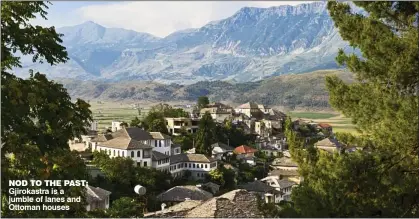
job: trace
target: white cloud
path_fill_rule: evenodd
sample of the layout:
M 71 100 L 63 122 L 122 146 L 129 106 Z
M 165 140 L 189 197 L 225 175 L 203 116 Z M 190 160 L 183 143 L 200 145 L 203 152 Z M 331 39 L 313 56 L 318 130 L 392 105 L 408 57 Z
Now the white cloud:
M 259 1 L 237 2 L 217 1 L 219 2 L 192 1 L 184 2 L 174 1 L 170 2 L 156 1 L 152 2 L 140 1 L 138 2 L 115 2 L 106 4 L 85 6 L 78 9 L 77 16 L 82 20 L 86 21 L 90 20 L 107 27 L 116 27 L 135 30 L 141 32 L 146 32 L 158 36 L 163 37 L 178 30 L 190 28 L 197 28 L 202 26 L 213 20 L 219 20 L 231 16 L 241 8 L 246 6 L 255 7 L 268 7 L 282 5 L 296 5 L 308 2 L 290 1 Z

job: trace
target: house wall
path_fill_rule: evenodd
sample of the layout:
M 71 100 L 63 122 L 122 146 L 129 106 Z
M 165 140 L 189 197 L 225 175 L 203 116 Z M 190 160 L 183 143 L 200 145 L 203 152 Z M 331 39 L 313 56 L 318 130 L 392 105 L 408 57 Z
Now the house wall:
M 198 129 L 198 125 L 199 119 L 183 118 L 165 118 L 166 122 L 166 125 L 169 132 L 174 135 L 180 135 L 180 131 L 183 127 L 184 128 L 190 133 L 196 133 Z M 176 124 L 179 123 L 181 124 Z
M 196 177 L 199 179 L 202 174 L 205 174 L 212 170 L 217 168 L 217 162 L 208 163 L 188 162 L 180 162 L 182 163 L 171 164 L 170 167 L 170 173 L 174 176 L 179 176 L 183 175 L 183 172 L 187 170 L 191 171 L 192 175 L 192 177 Z
M 111 158 L 116 157 L 129 157 L 135 161 L 135 162 L 141 166 L 146 166 L 150 167 L 152 165 L 151 156 L 151 149 L 150 152 L 150 157 L 144 157 L 144 151 L 143 149 L 129 150 L 116 149 L 107 147 L 102 147 L 104 146 L 97 145 L 95 148 L 96 151 L 105 151 Z M 132 152 L 134 152 L 134 157 L 130 157 L 132 156 Z
M 169 156 L 171 155 L 171 141 L 170 139 L 160 140 L 156 140 L 152 139 L 154 140 L 148 140 L 150 141 L 149 145 L 153 147 L 153 151 L 157 151 L 161 153 L 165 154 Z

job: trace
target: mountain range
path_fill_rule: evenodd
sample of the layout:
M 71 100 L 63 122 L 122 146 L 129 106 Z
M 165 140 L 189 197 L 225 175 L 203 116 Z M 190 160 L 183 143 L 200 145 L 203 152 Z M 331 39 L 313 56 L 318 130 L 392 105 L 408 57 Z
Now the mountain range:
M 99 80 L 111 82 L 136 80 L 163 83 L 191 84 L 200 81 L 211 81 L 248 82 L 261 80 L 269 77 L 292 73 L 300 73 L 323 69 L 336 69 L 335 57 L 339 48 L 350 50 L 349 45 L 342 40 L 327 11 L 325 2 L 316 2 L 308 4 L 302 4 L 295 6 L 282 6 L 266 8 L 257 8 L 245 7 L 226 19 L 211 22 L 200 28 L 178 31 L 163 38 L 156 37 L 151 34 L 116 28 L 107 28 L 92 22 L 88 22 L 75 26 L 58 28 L 56 32 L 63 33 L 63 44 L 67 49 L 70 59 L 67 63 L 54 66 L 32 63 L 29 57 L 23 57 L 23 68 L 15 70 L 18 76 L 27 77 L 29 69 L 45 73 L 50 78 L 70 78 L 80 80 Z
M 278 106 L 293 109 L 297 108 L 312 109 L 322 109 L 329 108 L 328 100 L 329 96 L 325 86 L 325 77 L 328 75 L 336 75 L 346 82 L 351 83 L 353 80 L 353 74 L 346 70 L 323 70 L 314 72 L 302 74 L 290 74 L 272 77 L 268 79 L 255 82 L 235 83 L 231 83 L 224 81 L 202 81 L 192 84 L 184 85 L 174 84 L 163 84 L 155 82 L 141 81 L 106 82 L 104 81 L 84 81 L 72 79 L 56 79 L 59 83 L 63 84 L 72 98 L 80 98 L 86 100 L 102 100 L 112 102 L 143 102 L 154 103 L 163 102 L 167 103 L 172 102 L 194 103 L 201 96 L 208 96 L 211 101 L 220 101 L 226 103 L 241 104 L 250 101 L 256 102 L 272 106 Z

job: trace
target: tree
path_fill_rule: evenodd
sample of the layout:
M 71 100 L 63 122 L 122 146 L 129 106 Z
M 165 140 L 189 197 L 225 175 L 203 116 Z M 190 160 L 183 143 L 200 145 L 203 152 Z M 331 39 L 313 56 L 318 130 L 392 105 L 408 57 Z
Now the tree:
M 142 122 L 136 115 L 135 119 L 134 119 L 131 121 L 130 126 L 133 127 L 143 128 Z
M 76 153 L 69 150 L 68 141 L 87 132 L 85 128 L 92 119 L 88 104 L 84 101 L 79 99 L 73 102 L 63 86 L 47 79 L 43 74 L 31 72 L 29 79 L 23 79 L 13 76 L 12 69 L 21 67 L 20 58 L 15 55 L 17 50 L 24 55 L 33 56 L 33 62 L 46 62 L 53 65 L 67 61 L 68 57 L 64 47 L 60 45 L 62 36 L 56 32 L 54 27 L 47 28 L 30 24 L 29 20 L 39 15 L 46 20 L 48 6 L 42 2 L 2 2 L 1 7 L 1 47 L 1 69 L 2 91 L 1 139 L 4 144 L 1 151 L 2 191 L 2 216 L 10 217 L 84 217 L 86 213 L 84 187 L 71 187 L 63 188 L 65 193 L 64 197 L 82 196 L 82 203 L 68 203 L 71 207 L 69 211 L 10 211 L 6 202 L 9 186 L 8 181 L 13 179 L 74 180 L 87 179 L 87 172 L 84 163 Z M 50 189 L 43 186 L 44 189 Z
M 197 105 L 198 109 L 201 109 L 206 107 L 207 104 L 208 106 L 209 102 L 209 98 L 206 96 L 202 96 L 198 98 Z
M 210 181 L 215 183 L 221 186 L 224 186 L 225 182 L 223 176 L 223 172 L 219 169 L 214 169 L 210 171 L 208 175 Z
M 338 63 L 344 65 L 356 75 L 357 82 L 348 85 L 336 77 L 326 77 L 326 85 L 330 95 L 330 103 L 334 108 L 353 120 L 359 130 L 358 137 L 348 134 L 336 136 L 340 141 L 348 145 L 361 147 L 366 149 L 351 153 L 333 154 L 315 150 L 309 144 L 306 148 L 300 138 L 290 130 L 286 132 L 293 158 L 299 163 L 300 172 L 304 179 L 300 186 L 292 190 L 293 210 L 286 208 L 288 212 L 301 217 L 419 217 L 419 199 L 418 142 L 417 136 L 418 124 L 418 101 L 417 92 L 419 79 L 417 74 L 419 70 L 417 17 L 419 12 L 419 2 L 353 2 L 364 9 L 366 15 L 357 13 L 346 3 L 328 2 L 328 9 L 331 16 L 343 39 L 362 52 L 362 59 L 354 54 L 347 54 L 340 49 L 337 59 Z
M 152 111 L 148 113 L 144 120 L 144 124 L 143 124 L 145 129 L 150 132 L 161 132 L 165 134 L 168 134 L 168 130 L 166 126 L 166 122 L 164 118 L 164 115 L 160 112 Z
M 196 135 L 196 153 L 204 154 L 208 156 L 212 156 L 212 144 L 215 143 L 216 136 L 215 135 L 215 123 L 212 118 L 210 114 L 206 112 L 201 119 L 199 123 L 199 127 L 198 131 Z
M 129 127 L 128 123 L 126 122 L 122 122 L 120 125 L 120 126 L 125 128 Z
M 174 136 L 173 141 L 175 144 L 179 144 L 181 147 L 182 152 L 183 151 L 186 151 L 193 148 L 193 143 L 194 135 L 190 133 L 182 133 L 182 134 L 178 136 Z
M 110 217 L 117 218 L 139 218 L 143 217 L 143 204 L 142 204 L 137 200 L 133 198 L 127 197 L 122 197 L 122 198 L 115 200 L 112 204 L 111 208 L 109 209 L 109 213 Z

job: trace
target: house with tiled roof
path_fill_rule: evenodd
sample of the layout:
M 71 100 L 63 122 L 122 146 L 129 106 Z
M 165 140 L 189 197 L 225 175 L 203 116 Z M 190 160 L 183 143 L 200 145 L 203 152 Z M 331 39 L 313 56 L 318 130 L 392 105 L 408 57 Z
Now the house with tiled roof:
M 233 152 L 238 155 L 242 155 L 246 157 L 253 157 L 254 155 L 258 150 L 253 148 L 249 146 L 243 145 L 236 147 Z
M 87 205 L 86 207 L 87 211 L 91 211 L 96 209 L 100 209 L 104 210 L 109 208 L 110 204 L 109 199 L 111 192 L 108 191 L 98 187 L 88 186 L 86 186 L 86 197 Z
M 333 129 L 331 125 L 327 123 L 319 123 L 318 125 L 317 123 L 317 128 L 321 131 L 327 134 L 331 134 L 333 133 Z

